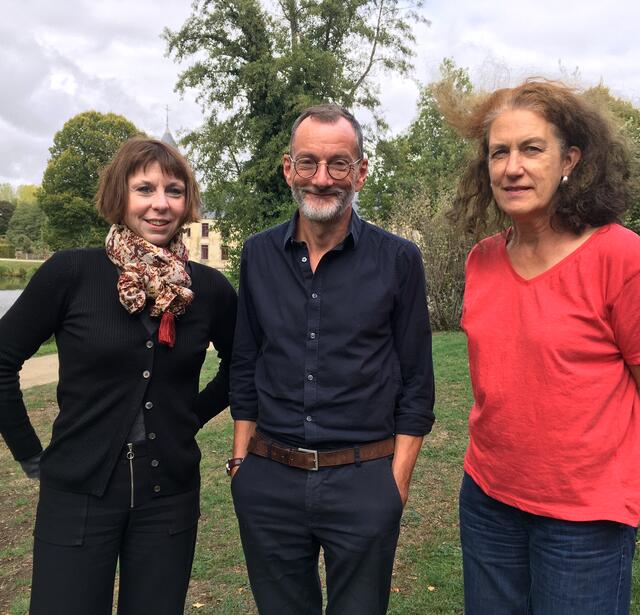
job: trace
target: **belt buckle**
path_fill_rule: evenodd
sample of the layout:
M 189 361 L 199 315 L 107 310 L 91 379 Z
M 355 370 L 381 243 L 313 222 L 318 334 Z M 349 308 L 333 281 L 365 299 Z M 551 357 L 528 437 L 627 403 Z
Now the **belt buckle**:
M 308 453 L 312 453 L 314 456 L 314 467 L 309 469 L 311 470 L 309 471 L 318 471 L 319 467 L 318 462 L 318 451 L 316 450 L 307 449 L 303 448 L 296 449 L 300 452 Z

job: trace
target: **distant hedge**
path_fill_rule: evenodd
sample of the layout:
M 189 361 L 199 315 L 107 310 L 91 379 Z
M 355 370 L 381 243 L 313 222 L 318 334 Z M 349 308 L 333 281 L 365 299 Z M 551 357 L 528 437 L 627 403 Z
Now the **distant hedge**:
M 14 258 L 15 254 L 15 250 L 11 244 L 5 240 L 0 240 L 0 258 Z
M 0 262 L 0 279 L 10 279 L 29 280 L 40 266 L 41 262 L 27 261 L 15 261 L 11 262 Z

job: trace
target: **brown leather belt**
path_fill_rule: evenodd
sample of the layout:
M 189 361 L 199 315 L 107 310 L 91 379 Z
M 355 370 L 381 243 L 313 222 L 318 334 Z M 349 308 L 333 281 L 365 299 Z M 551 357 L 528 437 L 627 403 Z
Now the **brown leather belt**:
M 267 439 L 257 432 L 250 440 L 248 447 L 250 453 L 273 460 L 286 465 L 302 469 L 316 471 L 320 467 L 345 465 L 387 457 L 394 454 L 394 437 L 379 441 L 343 449 L 328 451 L 320 451 L 302 448 L 291 448 L 283 446 Z

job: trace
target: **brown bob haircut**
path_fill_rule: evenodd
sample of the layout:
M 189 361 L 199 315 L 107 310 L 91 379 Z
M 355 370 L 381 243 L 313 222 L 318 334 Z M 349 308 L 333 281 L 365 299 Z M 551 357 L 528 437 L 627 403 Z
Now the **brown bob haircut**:
M 581 156 L 568 181 L 561 184 L 551 205 L 551 222 L 556 229 L 569 231 L 579 234 L 587 225 L 595 227 L 618 221 L 627 208 L 630 200 L 630 166 L 628 149 L 624 139 L 607 115 L 569 87 L 559 82 L 531 78 L 517 87 L 501 89 L 466 103 L 456 98 L 453 92 L 445 87 L 438 94 L 440 108 L 446 118 L 462 136 L 478 141 L 478 147 L 460 182 L 450 217 L 467 232 L 479 238 L 493 225 L 503 226 L 509 221 L 496 205 L 491 188 L 488 167 L 488 148 L 489 132 L 493 121 L 505 110 L 524 109 L 537 113 L 553 126 L 564 153 L 572 145 L 580 149 Z
M 123 144 L 106 167 L 101 171 L 96 200 L 97 209 L 107 222 L 114 224 L 122 224 L 129 198 L 128 179 L 139 170 L 145 170 L 156 161 L 164 174 L 179 179 L 185 183 L 185 213 L 181 224 L 198 221 L 201 202 L 199 189 L 192 170 L 184 157 L 174 148 L 159 140 L 140 137 L 134 137 Z

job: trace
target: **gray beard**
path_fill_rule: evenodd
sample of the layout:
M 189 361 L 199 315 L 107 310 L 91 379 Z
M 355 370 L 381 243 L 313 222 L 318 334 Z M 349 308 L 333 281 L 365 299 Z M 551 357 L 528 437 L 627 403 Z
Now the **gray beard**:
M 301 214 L 307 219 L 314 222 L 328 223 L 338 220 L 347 209 L 353 200 L 355 195 L 355 190 L 352 188 L 348 190 L 334 189 L 330 191 L 334 196 L 335 200 L 331 205 L 327 204 L 320 206 L 314 206 L 305 201 L 305 194 L 299 186 L 292 186 L 291 190 L 293 197 L 300 209 Z

